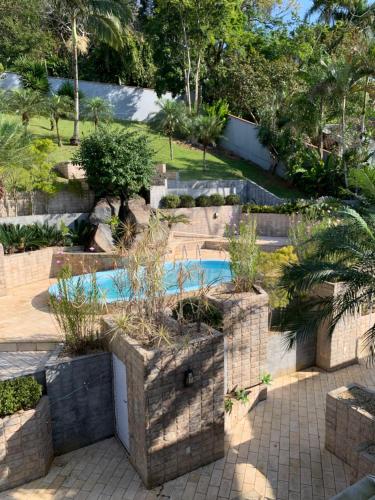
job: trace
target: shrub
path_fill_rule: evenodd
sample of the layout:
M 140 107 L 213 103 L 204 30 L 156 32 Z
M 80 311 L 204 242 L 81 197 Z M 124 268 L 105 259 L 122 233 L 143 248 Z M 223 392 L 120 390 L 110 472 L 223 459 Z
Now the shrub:
M 196 206 L 199 207 L 207 207 L 211 205 L 211 201 L 209 196 L 205 195 L 199 195 L 195 200 Z
M 229 252 L 231 263 L 231 268 L 235 287 L 237 292 L 247 292 L 251 290 L 254 284 L 256 277 L 259 258 L 259 248 L 256 242 L 256 221 L 252 220 L 248 222 L 240 222 L 237 235 L 232 229 L 228 236 L 229 244 Z
M 217 193 L 213 194 L 209 197 L 211 206 L 222 206 L 225 204 L 225 200 L 223 196 L 221 194 Z
M 31 376 L 2 381 L 0 383 L 0 418 L 10 415 L 20 410 L 26 410 L 35 408 L 42 395 L 42 386 Z
M 61 84 L 61 85 L 57 91 L 57 95 L 70 97 L 70 98 L 74 100 L 74 86 L 72 82 L 70 81 L 66 81 Z M 83 100 L 85 96 L 83 92 L 79 89 L 79 100 Z
M 48 77 L 45 65 L 42 61 L 29 58 L 26 56 L 22 56 L 15 60 L 13 65 L 13 69 L 21 75 L 23 87 L 46 94 L 49 90 L 49 86 Z
M 228 205 L 239 205 L 241 204 L 241 200 L 239 195 L 235 194 L 230 194 L 225 197 L 225 204 Z
M 189 195 L 181 195 L 180 198 L 180 202 L 179 206 L 182 208 L 190 208 L 195 207 L 195 201 L 193 197 Z
M 177 195 L 171 194 L 164 196 L 161 200 L 161 204 L 162 208 L 171 209 L 178 208 L 180 205 L 180 197 Z
M 56 246 L 64 244 L 64 236 L 62 232 L 54 226 L 50 226 L 46 223 L 42 225 L 38 224 L 26 225 L 22 226 L 17 224 L 0 224 L 0 242 L 4 248 L 4 253 L 9 254 L 23 252 L 51 246 Z
M 173 317 L 181 321 L 191 322 L 204 323 L 213 328 L 220 330 L 222 329 L 223 315 L 221 311 L 217 306 L 205 299 L 198 297 L 189 297 L 181 301 L 172 312 Z

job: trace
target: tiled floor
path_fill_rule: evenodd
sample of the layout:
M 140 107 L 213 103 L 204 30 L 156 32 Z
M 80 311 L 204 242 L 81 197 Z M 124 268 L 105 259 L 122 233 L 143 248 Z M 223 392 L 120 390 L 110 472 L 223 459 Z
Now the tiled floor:
M 8 379 L 9 378 L 26 374 L 34 373 L 43 369 L 52 355 L 53 351 L 25 351 L 21 352 L 0 352 L 0 380 Z
M 269 391 L 269 397 L 239 423 L 230 441 L 225 458 L 179 478 L 151 491 L 145 491 L 138 476 L 126 458 L 125 451 L 113 438 L 57 458 L 48 475 L 44 478 L 21 488 L 0 494 L 1 499 L 35 500 L 73 498 L 80 499 L 175 500 L 254 499 L 265 498 L 315 500 L 327 499 L 348 485 L 348 469 L 343 463 L 324 449 L 324 416 L 325 396 L 328 391 L 354 381 L 375 388 L 375 370 L 356 365 L 333 373 L 323 373 L 313 370 L 301 372 L 275 380 Z

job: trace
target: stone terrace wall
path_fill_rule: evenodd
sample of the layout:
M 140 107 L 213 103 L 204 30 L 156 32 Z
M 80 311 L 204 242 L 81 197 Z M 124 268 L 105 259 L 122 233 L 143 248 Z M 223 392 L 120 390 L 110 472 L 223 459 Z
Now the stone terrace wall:
M 112 391 L 112 369 L 111 354 L 106 352 L 69 359 L 55 359 L 48 363 L 45 370 L 46 380 L 46 390 L 51 403 L 52 430 L 54 451 L 57 455 L 71 451 L 109 437 L 114 434 L 114 413 Z
M 0 473 L 0 491 L 6 490 L 44 476 L 47 472 L 53 457 L 53 453 L 51 431 L 51 423 L 49 402 L 47 397 L 42 397 L 36 408 L 25 411 L 20 411 L 10 416 L 0 419 L 0 452 L 1 456 Z
M 47 196 L 42 193 L 36 193 L 35 195 L 33 211 L 32 208 L 29 194 L 21 194 L 16 203 L 13 199 L 0 200 L 0 217 L 10 217 L 21 216 L 45 214 L 80 213 L 90 212 L 94 204 L 94 193 L 85 188 L 80 194 L 67 190 L 62 190 L 51 196 Z
M 204 330 L 204 336 L 189 343 L 188 347 L 177 350 L 169 349 L 165 351 L 147 350 L 138 345 L 136 341 L 120 333 L 114 334 L 109 343 L 109 349 L 126 364 L 128 387 L 130 446 L 130 459 L 142 478 L 147 487 L 152 487 L 191 471 L 220 458 L 224 455 L 224 386 L 223 381 L 224 363 L 223 340 L 222 334 L 216 333 L 208 335 Z M 194 384 L 190 387 L 184 387 L 184 373 L 189 367 L 194 372 Z

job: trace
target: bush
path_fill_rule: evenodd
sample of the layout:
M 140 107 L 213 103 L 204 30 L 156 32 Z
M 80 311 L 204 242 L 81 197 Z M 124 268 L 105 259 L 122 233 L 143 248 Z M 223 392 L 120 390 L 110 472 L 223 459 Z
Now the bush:
M 15 60 L 13 65 L 13 69 L 21 75 L 23 87 L 46 94 L 49 90 L 49 85 L 47 73 L 45 65 L 42 61 L 38 60 L 31 59 L 26 56 L 22 56 Z
M 217 193 L 213 194 L 209 197 L 211 206 L 222 206 L 225 204 L 225 200 L 223 196 L 221 194 Z
M 180 198 L 180 202 L 179 206 L 182 208 L 190 208 L 195 207 L 195 201 L 193 197 L 189 195 L 181 195 Z
M 211 205 L 211 201 L 209 196 L 205 195 L 199 195 L 195 200 L 196 206 L 199 207 L 207 207 Z
M 70 98 L 74 100 L 74 86 L 72 82 L 70 81 L 66 81 L 61 84 L 61 85 L 57 91 L 57 95 L 70 97 Z M 80 100 L 84 99 L 85 95 L 80 89 L 79 91 L 79 98 Z
M 35 408 L 42 395 L 42 386 L 31 376 L 2 381 L 0 383 L 0 417 L 2 418 L 8 415 L 11 415 L 20 410 L 26 410 Z
M 42 225 L 38 224 L 26 225 L 22 226 L 17 224 L 0 224 L 0 242 L 3 246 L 6 254 L 18 253 L 33 250 L 50 246 L 58 246 L 64 244 L 64 236 L 62 232 L 54 226 L 50 226 L 46 223 Z
M 174 209 L 179 207 L 180 205 L 180 197 L 177 195 L 170 194 L 172 195 L 167 195 L 162 198 L 160 203 L 162 208 L 170 209 Z
M 197 297 L 191 297 L 182 300 L 172 312 L 173 317 L 181 321 L 204 323 L 218 330 L 222 330 L 223 315 L 221 311 L 218 307 L 207 300 Z
M 235 194 L 230 194 L 225 197 L 225 204 L 228 205 L 239 205 L 241 204 L 241 200 L 239 195 Z
M 256 221 L 252 220 L 248 222 L 240 222 L 237 233 L 230 229 L 228 236 L 230 262 L 233 279 L 234 284 L 237 292 L 248 292 L 252 290 L 257 274 L 259 259 L 259 248 L 256 242 Z

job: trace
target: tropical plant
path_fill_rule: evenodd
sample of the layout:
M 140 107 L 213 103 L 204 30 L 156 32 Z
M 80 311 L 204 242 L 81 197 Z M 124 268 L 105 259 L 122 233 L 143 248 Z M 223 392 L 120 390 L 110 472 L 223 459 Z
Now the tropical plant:
M 349 171 L 349 185 L 357 191 L 359 190 L 361 197 L 366 203 L 370 203 L 371 205 L 375 205 L 375 170 L 374 166 L 366 166 L 362 168 L 354 168 Z
M 98 97 L 93 98 L 84 100 L 83 105 L 82 115 L 84 119 L 93 121 L 95 129 L 96 130 L 98 126 L 101 121 L 110 121 L 113 116 L 112 107 L 110 103 L 105 99 Z
M 13 120 L 7 120 L 0 117 L 0 177 L 6 168 L 18 165 L 18 166 L 23 165 L 30 160 L 29 148 L 32 137 L 25 133 L 24 127 Z
M 74 86 L 71 80 L 65 80 L 59 87 L 56 93 L 56 95 L 69 97 L 73 102 L 74 100 Z M 85 93 L 81 90 L 80 89 L 78 93 L 79 95 L 79 99 L 82 100 L 85 98 Z
M 217 141 L 221 134 L 223 129 L 224 124 L 222 120 L 215 115 L 197 115 L 192 122 L 192 126 L 191 135 L 196 138 L 202 144 L 203 148 L 203 167 L 206 168 L 206 151 L 209 146 L 215 146 Z
M 59 147 L 63 146 L 60 134 L 59 125 L 60 119 L 68 116 L 72 113 L 74 108 L 72 99 L 70 97 L 56 94 L 55 94 L 46 99 L 46 111 L 53 121 L 55 126 L 57 142 Z
M 25 56 L 21 56 L 14 61 L 13 66 L 14 66 L 14 70 L 20 74 L 23 87 L 45 94 L 49 91 L 49 84 L 46 65 L 45 62 L 39 60 L 31 59 Z
M 184 299 L 173 309 L 172 313 L 173 317 L 179 321 L 190 323 L 204 323 L 218 330 L 221 330 L 223 325 L 223 313 L 215 304 L 211 302 L 205 297 L 189 297 Z
M 6 110 L 19 115 L 26 131 L 31 117 L 40 113 L 43 108 L 43 96 L 39 92 L 29 89 L 17 89 L 6 93 Z
M 50 246 L 59 246 L 64 244 L 64 236 L 61 230 L 60 230 L 54 226 L 50 226 L 46 223 L 42 225 L 40 224 L 25 225 L 13 224 L 0 224 L 0 242 L 3 246 L 6 254 L 18 253 Z
M 238 292 L 247 292 L 251 291 L 256 280 L 257 270 L 259 259 L 259 248 L 256 242 L 257 235 L 256 232 L 256 219 L 240 222 L 238 229 L 231 227 L 228 228 L 228 249 L 233 280 L 235 288 Z
M 323 322 L 328 325 L 328 334 L 332 334 L 337 324 L 348 314 L 359 314 L 364 306 L 371 309 L 374 305 L 375 281 L 375 219 L 372 211 L 361 215 L 352 208 L 347 208 L 338 213 L 340 220 L 316 233 L 311 239 L 311 249 L 308 255 L 300 261 L 285 268 L 280 282 L 288 294 L 290 300 L 283 312 L 280 325 L 285 334 L 285 340 L 288 347 L 292 347 L 296 343 L 316 334 L 319 327 Z M 340 284 L 339 290 L 336 296 L 317 296 L 314 292 L 317 286 L 327 281 Z M 374 345 L 375 341 L 375 324 L 365 332 L 362 340 L 364 345 L 375 355 Z
M 184 103 L 178 100 L 160 99 L 158 103 L 160 110 L 152 119 L 151 124 L 158 130 L 167 135 L 169 142 L 170 159 L 173 160 L 174 156 L 173 151 L 173 143 L 172 139 L 176 132 L 182 129 L 185 121 L 186 111 Z
M 86 174 L 88 183 L 98 196 L 119 196 L 121 200 L 121 206 L 119 215 L 121 220 L 125 221 L 125 206 L 129 198 L 139 192 L 141 188 L 148 187 L 154 172 L 153 151 L 150 145 L 149 136 L 116 128 L 110 129 L 99 128 L 94 134 L 83 139 L 80 149 L 74 157 L 74 161 L 81 165 Z
M 190 220 L 189 217 L 184 214 L 174 214 L 176 215 L 171 214 L 161 213 L 161 221 L 167 223 L 169 229 L 171 229 L 174 225 L 179 224 L 190 224 Z
M 127 4 L 121 0 L 51 0 L 54 7 L 55 14 L 62 23 L 68 26 L 68 33 L 69 39 L 66 44 L 71 50 L 74 75 L 74 131 L 70 143 L 73 145 L 79 145 L 79 82 L 78 59 L 79 51 L 83 54 L 87 52 L 89 40 L 88 33 L 94 33 L 97 38 L 108 45 L 118 48 L 122 45 L 122 22 L 130 18 L 130 12 Z

